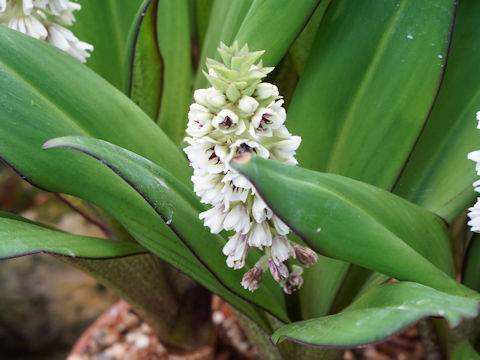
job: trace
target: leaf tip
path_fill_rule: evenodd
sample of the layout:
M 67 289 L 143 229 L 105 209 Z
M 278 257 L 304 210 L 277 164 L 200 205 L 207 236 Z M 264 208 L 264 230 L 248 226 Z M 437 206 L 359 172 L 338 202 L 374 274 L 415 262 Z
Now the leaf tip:
M 249 152 L 245 151 L 246 152 L 243 152 L 233 158 L 233 162 L 239 164 L 243 164 L 248 163 L 251 159 L 251 155 Z

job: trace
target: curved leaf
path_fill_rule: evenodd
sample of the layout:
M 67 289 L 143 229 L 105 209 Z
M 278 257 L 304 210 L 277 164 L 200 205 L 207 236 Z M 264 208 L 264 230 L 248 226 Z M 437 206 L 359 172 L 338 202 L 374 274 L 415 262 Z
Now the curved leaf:
M 163 86 L 160 112 L 157 121 L 159 125 L 172 140 L 176 143 L 180 143 L 184 136 L 187 120 L 188 109 L 189 105 L 192 101 L 192 74 L 189 9 L 187 0 L 178 0 L 174 1 L 158 1 L 156 24 L 158 44 L 163 61 Z
M 38 253 L 45 253 L 65 256 L 75 258 L 103 259 L 114 258 L 144 253 L 146 253 L 145 249 L 135 243 L 123 241 L 117 241 L 85 236 L 75 235 L 58 231 L 5 212 L 0 212 L 0 259 L 5 259 L 23 256 Z
M 262 281 L 262 285 L 254 294 L 246 290 L 240 285 L 244 271 L 236 271 L 227 267 L 225 263 L 225 257 L 221 251 L 226 241 L 219 235 L 211 234 L 198 217 L 198 213 L 205 209 L 193 192 L 177 180 L 169 173 L 148 160 L 117 146 L 96 139 L 85 137 L 63 137 L 50 140 L 42 148 L 47 149 L 61 147 L 80 151 L 100 161 L 116 173 L 138 192 L 162 218 L 172 230 L 198 258 L 201 262 L 215 277 L 223 289 L 220 295 L 234 305 L 239 304 L 239 297 L 245 299 L 270 312 L 283 321 L 288 321 L 285 308 L 284 298 L 280 287 L 269 276 Z M 140 243 L 155 254 L 161 256 L 163 243 L 158 242 L 154 244 L 143 242 L 140 238 Z
M 480 296 L 453 280 L 454 268 L 447 230 L 441 219 L 425 210 L 405 200 L 386 191 L 361 182 L 338 175 L 319 173 L 297 167 L 290 166 L 248 155 L 234 161 L 232 166 L 246 176 L 253 184 L 270 207 L 311 247 L 322 254 L 356 264 L 383 273 L 401 280 L 415 281 L 445 291 L 463 295 Z
M 247 44 L 251 50 L 267 50 L 262 58 L 265 65 L 270 66 L 274 66 L 281 60 L 304 27 L 322 0 L 306 0 L 300 1 L 278 0 L 254 0 L 239 29 L 235 37 L 240 45 Z
M 451 360 L 455 360 L 480 360 L 480 354 L 477 353 L 474 348 L 467 340 L 456 345 L 452 354 Z
M 159 51 L 156 33 L 156 28 L 157 6 L 158 0 L 153 0 L 146 11 L 143 21 L 139 30 L 133 56 L 133 67 L 129 92 L 129 97 L 156 122 L 160 105 L 162 86 L 162 68 L 163 62 Z
M 473 237 L 466 253 L 463 266 L 464 265 L 462 282 L 469 287 L 475 290 L 480 292 L 480 238 L 478 235 Z
M 0 158 L 33 184 L 46 190 L 74 195 L 91 202 L 109 213 L 121 223 L 134 238 L 150 245 L 162 243 L 162 259 L 198 281 L 213 291 L 219 293 L 223 291 L 218 282 L 158 216 L 152 208 L 127 184 L 100 163 L 88 157 L 65 150 L 42 152 L 41 145 L 50 138 L 68 135 L 89 135 L 101 138 L 133 151 L 163 166 L 182 182 L 190 184 L 190 171 L 185 157 L 151 119 L 126 97 L 100 77 L 70 56 L 57 49 L 6 28 L 0 26 L 0 46 L 3 50 L 0 54 L 0 136 Z M 244 301 L 241 308 L 248 316 L 262 324 L 268 331 L 269 327 L 264 314 Z
M 47 253 L 88 273 L 102 283 L 115 291 L 126 300 L 143 316 L 151 323 L 164 343 L 181 349 L 186 343 L 185 338 L 191 335 L 182 326 L 178 326 L 182 303 L 178 299 L 178 294 L 166 278 L 166 264 L 159 259 L 150 254 L 138 244 L 130 242 L 74 235 L 55 230 L 9 213 L 0 212 L 0 260 L 37 253 Z M 188 324 L 197 328 L 201 325 L 206 326 L 207 334 L 209 329 L 203 318 L 200 323 Z M 198 295 L 206 291 L 205 289 L 193 290 L 192 293 Z M 197 312 L 202 312 L 202 309 L 209 308 L 207 304 L 197 308 Z M 195 317 L 191 317 L 192 323 L 199 320 Z M 189 344 L 196 343 L 197 339 L 190 340 Z M 186 325 L 184 319 L 181 325 Z M 198 332 L 192 335 L 197 336 Z
M 72 27 L 74 34 L 82 40 L 94 45 L 94 50 L 87 62 L 88 66 L 122 91 L 127 92 L 130 78 L 132 53 L 134 49 L 134 38 L 144 12 L 151 0 L 131 0 L 124 2 L 113 0 L 81 0 L 82 10 L 75 13 L 76 21 Z
M 475 113 L 480 110 L 480 69 L 477 62 L 480 57 L 480 30 L 477 16 L 480 12 L 480 2 L 470 0 L 460 1 L 453 40 L 444 81 L 432 113 L 404 171 L 397 183 L 394 192 L 430 210 L 451 221 L 476 197 L 471 185 L 476 179 L 475 164 L 467 158 L 467 154 L 480 148 L 480 131 L 476 129 Z
M 454 16 L 455 0 L 442 0 L 433 2 L 429 0 L 378 1 L 374 0 L 360 1 L 338 0 L 330 5 L 321 24 L 302 78 L 299 82 L 289 109 L 289 128 L 294 134 L 302 136 L 302 144 L 297 153 L 297 158 L 302 166 L 315 170 L 337 173 L 367 182 L 383 188 L 390 188 L 398 175 L 426 119 L 440 85 Z
M 286 339 L 311 345 L 333 347 L 353 347 L 377 342 L 391 336 L 427 316 L 442 316 L 453 326 L 457 326 L 463 318 L 473 318 L 478 315 L 479 305 L 478 301 L 468 298 L 450 295 L 416 283 L 406 282 L 399 282 L 380 286 L 372 289 L 365 293 L 343 311 L 334 315 L 289 324 L 277 330 L 272 336 L 272 340 L 276 343 Z
M 194 84 L 194 89 L 208 87 L 208 82 L 203 74 L 202 70 L 205 65 L 206 57 L 210 58 L 219 59 L 220 57 L 216 51 L 221 41 L 228 45 L 232 44 L 235 39 L 235 35 L 239 28 L 253 1 L 254 0 L 229 1 L 231 0 L 215 0 L 211 12 L 206 34 L 202 48 Z

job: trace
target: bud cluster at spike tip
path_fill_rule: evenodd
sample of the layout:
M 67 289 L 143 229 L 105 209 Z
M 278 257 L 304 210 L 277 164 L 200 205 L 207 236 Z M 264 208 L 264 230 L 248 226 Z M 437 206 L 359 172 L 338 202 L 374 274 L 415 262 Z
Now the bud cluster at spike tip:
M 184 149 L 194 170 L 192 178 L 194 190 L 203 203 L 209 204 L 213 207 L 199 215 L 214 234 L 224 230 L 234 232 L 222 250 L 227 257 L 226 262 L 229 267 L 239 269 L 244 266 L 249 248 L 263 249 L 264 255 L 251 270 L 244 274 L 242 285 L 252 292 L 259 287 L 263 273 L 269 269 L 271 274 L 287 293 L 297 290 L 303 283 L 301 266 L 290 266 L 285 262 L 289 259 L 295 259 L 299 253 L 304 267 L 317 261 L 317 255 L 310 249 L 291 243 L 286 236 L 291 230 L 272 211 L 265 203 L 248 180 L 229 165 L 232 158 L 246 152 L 289 165 L 296 165 L 295 153 L 301 141 L 300 137 L 291 135 L 285 126 L 286 116 L 282 98 L 276 86 L 262 81 L 274 68 L 264 66 L 259 60 L 265 51 L 249 52 L 247 44 L 240 49 L 236 41 L 231 47 L 221 44 L 219 50 L 222 62 L 210 59 L 206 63 L 208 71 L 203 73 L 213 87 L 195 90 L 194 96 L 195 102 L 189 108 L 186 143 L 190 144 Z
M 468 216 L 470 220 L 467 225 L 471 226 L 471 231 L 475 232 L 480 233 L 480 197 L 477 197 L 477 201 L 474 206 L 469 208 Z M 468 159 L 476 162 L 476 169 L 477 175 L 480 175 L 480 150 L 479 150 L 468 153 Z M 480 180 L 478 180 L 473 183 L 474 190 L 478 193 L 480 193 Z M 477 129 L 480 129 L 480 111 L 476 113 L 476 118 L 478 122 Z
M 69 26 L 73 24 L 75 20 L 73 12 L 81 9 L 81 5 L 68 0 L 0 0 L 0 24 L 28 35 L 34 38 L 45 41 L 68 53 L 80 61 L 85 62 L 90 55 L 87 51 L 93 51 L 93 46 L 85 42 L 81 41 L 69 30 L 62 25 Z

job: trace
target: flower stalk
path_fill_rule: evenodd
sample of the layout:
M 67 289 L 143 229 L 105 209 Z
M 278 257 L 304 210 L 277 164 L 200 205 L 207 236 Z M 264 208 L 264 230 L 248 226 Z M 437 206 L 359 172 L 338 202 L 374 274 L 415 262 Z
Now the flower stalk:
M 284 102 L 276 86 L 262 81 L 274 68 L 264 67 L 260 58 L 265 51 L 249 52 L 247 44 L 240 49 L 236 41 L 231 47 L 221 44 L 218 50 L 223 62 L 207 59 L 207 72 L 203 73 L 213 87 L 195 90 L 194 96 L 195 102 L 190 107 L 186 141 L 189 145 L 184 149 L 194 170 L 192 178 L 195 191 L 203 203 L 209 204 L 213 207 L 199 215 L 214 234 L 224 230 L 234 232 L 223 249 L 228 267 L 239 269 L 244 267 L 249 248 L 257 248 L 264 251 L 265 255 L 253 268 L 244 275 L 242 284 L 246 290 L 254 291 L 259 287 L 263 273 L 268 270 L 276 281 L 280 283 L 286 293 L 297 290 L 302 285 L 301 268 L 296 265 L 291 272 L 285 262 L 289 259 L 294 259 L 299 255 L 299 264 L 307 266 L 317 261 L 317 255 L 312 251 L 293 244 L 287 237 L 290 231 L 289 227 L 278 218 L 266 204 L 249 181 L 230 166 L 231 159 L 247 152 L 290 165 L 296 165 L 295 153 L 301 141 L 300 137 L 292 135 L 286 128 L 286 112 L 283 106 Z

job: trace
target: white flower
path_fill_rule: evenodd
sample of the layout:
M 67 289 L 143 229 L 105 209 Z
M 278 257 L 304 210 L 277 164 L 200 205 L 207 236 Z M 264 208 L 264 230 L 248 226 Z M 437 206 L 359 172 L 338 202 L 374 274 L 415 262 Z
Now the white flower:
M 246 235 L 244 235 L 237 233 L 229 238 L 229 240 L 226 244 L 223 249 L 223 253 L 228 256 L 226 261 L 228 266 L 235 269 L 238 269 L 243 267 L 245 263 L 245 259 L 247 254 L 248 249 L 247 244 L 247 239 Z
M 14 30 L 21 32 L 34 38 L 48 42 L 68 53 L 80 61 L 85 62 L 88 57 L 90 57 L 89 51 L 93 51 L 93 46 L 85 42 L 80 41 L 72 32 L 56 23 L 67 25 L 72 25 L 75 20 L 73 12 L 81 9 L 81 5 L 65 0 L 0 0 L 0 25 L 5 25 Z
M 480 233 L 480 196 L 474 206 L 469 208 L 468 216 L 470 220 L 467 225 L 471 226 L 471 231 L 474 232 Z M 477 175 L 480 175 L 480 150 L 475 151 L 471 152 L 466 156 L 472 161 L 476 162 L 476 169 Z M 474 191 L 480 194 L 480 180 L 478 180 L 473 183 Z M 476 114 L 476 118 L 478 122 L 477 128 L 480 128 L 480 110 Z
M 248 239 L 248 245 L 256 247 L 261 248 L 265 246 L 272 246 L 272 236 L 271 231 L 269 225 L 267 221 L 264 221 L 260 223 L 254 222 L 250 235 Z
M 87 51 L 93 51 L 93 46 L 87 43 L 80 41 L 75 37 L 71 31 L 61 26 L 54 23 L 50 23 L 47 29 L 50 35 L 47 40 L 50 43 L 64 51 L 68 53 L 82 62 L 85 62 L 90 55 Z
M 238 107 L 242 113 L 246 114 L 253 114 L 257 108 L 259 104 L 255 99 L 249 96 L 243 95 L 240 99 L 238 103 Z
M 471 220 L 467 223 L 471 227 L 471 231 L 475 232 L 480 233 L 480 198 L 477 198 L 477 202 L 474 206 L 469 208 L 469 211 L 468 216 Z
M 268 218 L 269 220 L 272 216 L 272 211 L 268 208 L 263 200 L 257 195 L 256 195 L 253 202 L 252 209 L 252 214 L 254 218 L 258 223 L 262 222 Z
M 256 247 L 265 253 L 253 268 L 246 273 L 241 284 L 248 290 L 252 291 L 258 288 L 263 272 L 269 268 L 272 275 L 286 291 L 292 291 L 299 287 L 301 283 L 296 275 L 289 280 L 289 271 L 285 262 L 290 258 L 294 259 L 296 254 L 290 242 L 285 236 L 289 231 L 288 226 L 275 216 L 258 194 L 248 179 L 235 171 L 230 165 L 232 158 L 246 152 L 250 152 L 264 158 L 271 158 L 290 164 L 296 163 L 294 156 L 301 138 L 292 136 L 285 127 L 286 113 L 276 86 L 260 82 L 274 68 L 264 68 L 260 60 L 256 65 L 252 63 L 258 60 L 264 52 L 249 52 L 247 47 L 239 49 L 238 44 L 228 47 L 221 44 L 222 58 L 235 57 L 235 70 L 230 62 L 222 63 L 211 59 L 207 60 L 208 73 L 204 73 L 213 86 L 206 89 L 199 89 L 194 92 L 195 103 L 191 105 L 188 120 L 187 133 L 190 137 L 184 138 L 188 145 L 184 150 L 194 171 L 192 178 L 194 189 L 201 202 L 211 204 L 213 208 L 199 215 L 214 234 L 224 230 L 236 232 L 229 239 L 222 251 L 227 257 L 227 265 L 236 269 L 244 266 L 249 247 Z
M 223 133 L 227 134 L 228 133 L 234 132 L 237 130 L 237 126 L 239 122 L 239 116 L 232 111 L 227 109 L 223 109 L 214 117 L 212 121 L 212 125 L 217 129 L 218 129 Z
M 290 231 L 289 227 L 275 215 L 273 215 L 272 218 L 273 223 L 276 230 L 280 235 L 287 235 Z
M 290 258 L 295 258 L 295 253 L 294 249 L 290 244 L 289 240 L 285 236 L 277 235 L 272 238 L 271 256 L 277 266 L 278 265 L 286 260 Z
M 250 218 L 249 213 L 247 207 L 241 204 L 236 204 L 230 211 L 226 217 L 224 221 L 224 228 L 227 230 L 233 230 L 238 233 L 245 234 L 249 232 L 250 228 Z
M 224 94 L 216 89 L 212 87 L 207 89 L 199 89 L 194 92 L 194 98 L 197 103 L 207 107 L 210 106 L 217 108 L 220 108 L 226 104 L 226 98 Z
M 256 88 L 255 93 L 254 93 L 258 100 L 266 100 L 272 97 L 275 98 L 279 96 L 279 92 L 277 87 L 275 85 L 268 83 L 260 83 Z
M 37 39 L 44 40 L 48 37 L 48 32 L 44 25 L 38 20 L 34 17 L 28 16 L 17 16 L 19 17 L 14 17 L 8 22 L 8 27 L 14 30 L 21 32 L 30 36 Z
M 204 220 L 204 224 L 209 227 L 212 233 L 216 234 L 223 230 L 223 222 L 227 214 L 224 207 L 221 205 L 212 208 L 206 211 L 199 214 L 199 218 Z

